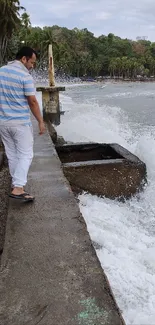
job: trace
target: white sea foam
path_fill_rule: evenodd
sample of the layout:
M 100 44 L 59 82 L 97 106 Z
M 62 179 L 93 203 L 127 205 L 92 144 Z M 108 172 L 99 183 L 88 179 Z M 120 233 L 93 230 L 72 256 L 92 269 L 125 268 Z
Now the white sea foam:
M 155 92 L 151 91 L 145 91 L 143 92 L 139 92 L 135 93 L 131 92 L 119 92 L 110 94 L 106 94 L 105 97 L 106 98 L 127 98 L 142 97 L 148 97 L 155 98 Z

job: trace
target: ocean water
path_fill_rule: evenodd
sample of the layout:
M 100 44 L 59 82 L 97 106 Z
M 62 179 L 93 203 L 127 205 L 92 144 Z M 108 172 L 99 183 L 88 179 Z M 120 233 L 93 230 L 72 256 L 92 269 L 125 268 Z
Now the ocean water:
M 66 112 L 62 117 L 60 126 L 57 127 L 58 134 L 64 137 L 66 141 L 79 142 L 90 142 L 117 143 L 125 147 L 135 154 L 147 164 L 148 184 L 144 192 L 124 203 L 119 202 L 116 200 L 104 199 L 84 193 L 79 196 L 80 204 L 79 202 L 80 209 L 87 224 L 88 230 L 92 241 L 98 244 L 97 254 L 103 268 L 109 280 L 118 305 L 121 311 L 127 325 L 155 325 L 155 83 L 125 83 L 115 84 L 110 82 L 105 84 L 94 84 L 66 85 L 66 92 L 60 95 L 63 108 Z

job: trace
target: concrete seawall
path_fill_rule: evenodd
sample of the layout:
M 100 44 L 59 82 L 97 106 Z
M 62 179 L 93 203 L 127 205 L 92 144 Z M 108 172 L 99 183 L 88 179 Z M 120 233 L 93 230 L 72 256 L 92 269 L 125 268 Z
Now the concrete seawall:
M 3 251 L 4 242 L 5 238 L 5 233 L 7 217 L 8 207 L 8 199 L 9 199 L 7 194 L 10 189 L 10 184 L 11 182 L 8 170 L 7 162 L 3 149 L 1 145 L 1 140 L 0 143 L 0 261 L 1 259 L 1 255 Z
M 24 204 L 10 199 L 9 203 L 5 242 L 2 258 L 0 278 L 0 325 L 46 325 L 122 325 L 124 322 L 111 292 L 110 287 L 101 267 L 89 237 L 86 226 L 68 182 L 64 176 L 62 171 L 61 164 L 49 135 L 38 136 L 38 130 L 37 125 L 34 121 L 35 155 L 29 175 L 28 191 L 35 195 L 36 199 L 34 204 Z

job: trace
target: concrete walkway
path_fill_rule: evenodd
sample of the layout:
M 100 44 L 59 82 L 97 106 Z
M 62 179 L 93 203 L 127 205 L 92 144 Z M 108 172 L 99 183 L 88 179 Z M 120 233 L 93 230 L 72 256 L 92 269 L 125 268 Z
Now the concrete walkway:
M 0 278 L 0 325 L 46 325 L 122 325 L 123 321 L 115 303 L 91 242 L 83 219 L 80 214 L 79 209 L 68 183 L 63 175 L 60 163 L 49 135 L 38 136 L 38 131 L 36 123 L 34 123 L 35 147 L 35 155 L 29 176 L 29 181 L 28 190 L 37 197 L 34 204 L 24 204 L 10 199 L 9 206 L 5 244 L 2 258 L 2 262 Z

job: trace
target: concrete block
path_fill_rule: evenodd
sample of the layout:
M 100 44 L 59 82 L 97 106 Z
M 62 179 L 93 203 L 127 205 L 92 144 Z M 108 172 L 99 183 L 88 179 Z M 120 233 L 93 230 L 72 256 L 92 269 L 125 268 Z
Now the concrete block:
M 115 198 L 129 198 L 141 190 L 146 182 L 146 165 L 140 159 L 118 144 L 109 144 L 87 143 L 76 144 L 57 146 L 56 148 L 58 155 L 62 163 L 63 170 L 65 175 L 69 181 L 73 190 L 77 192 L 85 191 L 96 195 L 103 196 L 114 199 Z

